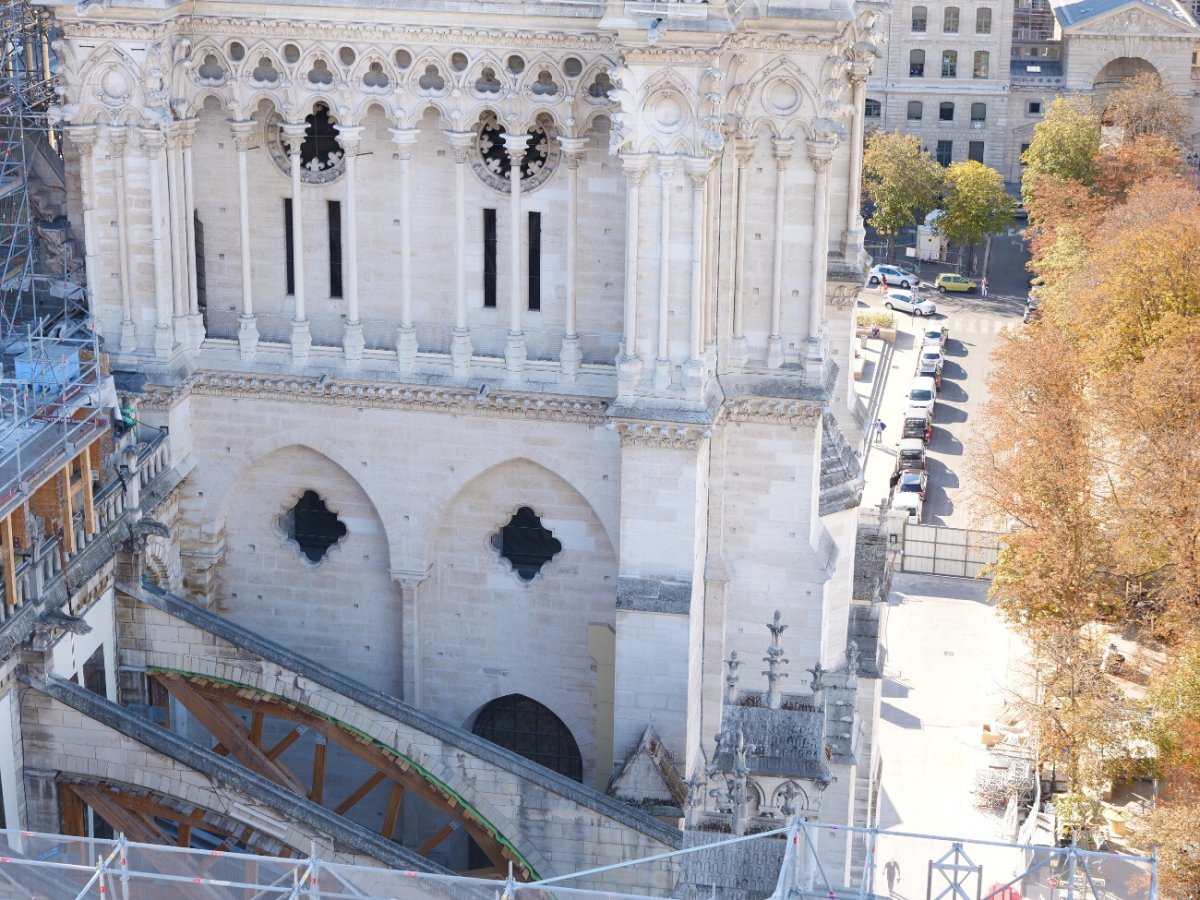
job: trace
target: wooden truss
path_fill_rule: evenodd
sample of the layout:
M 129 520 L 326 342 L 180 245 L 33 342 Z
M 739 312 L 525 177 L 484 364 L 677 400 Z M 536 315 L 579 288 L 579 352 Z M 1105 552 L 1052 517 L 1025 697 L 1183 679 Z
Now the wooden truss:
M 448 821 L 414 849 L 417 854 L 425 856 L 461 827 L 475 841 L 492 864 L 490 868 L 469 872 L 475 877 L 504 877 L 511 859 L 515 877 L 528 881 L 531 875 L 520 858 L 481 819 L 464 809 L 460 799 L 415 769 L 407 760 L 363 735 L 306 708 L 241 685 L 228 684 L 173 672 L 153 671 L 150 679 L 177 700 L 214 739 L 213 752 L 232 758 L 258 774 L 343 816 L 380 785 L 387 784 L 389 793 L 380 832 L 383 837 L 393 841 L 405 793 L 410 793 L 446 815 Z M 335 806 L 326 796 L 325 777 L 330 744 L 368 764 L 375 772 Z M 281 761 L 281 754 L 309 731 L 315 736 L 312 770 L 302 779 Z M 279 719 L 293 726 L 283 737 L 269 747 L 262 741 L 266 718 Z M 249 726 L 226 707 L 249 710 Z

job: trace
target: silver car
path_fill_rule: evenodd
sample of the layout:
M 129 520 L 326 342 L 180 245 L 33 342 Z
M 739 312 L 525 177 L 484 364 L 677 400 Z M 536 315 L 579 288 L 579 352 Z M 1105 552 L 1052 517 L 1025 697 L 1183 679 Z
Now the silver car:
M 877 287 L 885 276 L 889 286 L 896 286 L 906 290 L 918 284 L 921 280 L 914 274 L 897 266 L 885 265 L 876 265 L 870 271 L 868 277 L 868 285 Z
M 935 314 L 937 310 L 936 304 L 932 301 L 920 298 L 909 291 L 899 290 L 895 291 L 889 290 L 884 303 L 885 308 L 889 310 L 898 310 L 912 313 L 918 316 L 926 316 Z

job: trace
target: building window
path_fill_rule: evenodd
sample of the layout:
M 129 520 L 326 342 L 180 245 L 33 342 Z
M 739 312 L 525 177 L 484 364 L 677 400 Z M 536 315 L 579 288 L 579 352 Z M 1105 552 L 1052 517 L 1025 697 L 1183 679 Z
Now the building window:
M 1028 165 L 1024 158 L 1025 152 L 1032 146 L 1028 143 L 1022 143 L 1020 147 L 1019 159 L 1022 166 Z
M 528 212 L 528 309 L 534 311 L 541 310 L 541 212 Z
M 324 558 L 330 547 L 342 540 L 348 532 L 346 526 L 313 490 L 306 490 L 292 509 L 283 516 L 280 523 L 285 535 L 296 544 L 309 561 L 316 563 Z
M 959 9 L 956 7 L 947 7 L 944 12 L 943 32 L 953 34 L 958 33 L 959 29 Z
M 976 13 L 976 33 L 980 35 L 990 35 L 992 32 L 992 10 L 989 8 L 979 8 Z
M 986 104 L 982 102 L 976 102 L 971 104 L 971 122 L 982 122 L 986 121 Z
M 496 308 L 497 301 L 497 211 L 493 209 L 483 209 L 483 283 L 484 293 L 483 304 L 485 308 Z
M 83 686 L 90 691 L 101 696 L 107 696 L 104 647 L 100 646 L 84 663 L 82 668 L 83 680 Z
M 975 51 L 973 61 L 973 78 L 978 79 L 985 79 L 989 77 L 990 61 L 990 53 L 987 51 Z
M 474 734 L 558 773 L 577 781 L 582 781 L 582 760 L 578 745 L 566 725 L 548 708 L 526 696 L 513 694 L 491 701 L 480 711 L 471 730 Z
M 923 115 L 923 103 L 920 101 L 909 101 L 907 107 L 907 119 L 911 121 L 918 121 L 922 119 Z
M 880 101 L 868 98 L 865 100 L 864 114 L 866 118 L 881 118 L 882 109 Z
M 284 198 L 285 262 L 286 294 L 291 295 L 295 293 L 294 247 L 292 198 Z
M 342 257 L 340 201 L 327 201 L 328 219 L 329 265 L 329 281 L 330 285 L 329 294 L 331 298 L 342 298 Z
M 939 108 L 939 120 L 945 122 L 953 121 L 954 117 L 954 103 L 950 102 L 941 102 Z
M 540 518 L 530 507 L 522 506 L 492 538 L 492 548 L 509 562 L 520 579 L 527 582 L 532 581 L 544 565 L 562 550 L 562 545 L 542 523 Z
M 925 51 L 920 49 L 915 49 L 910 51 L 910 77 L 919 78 L 924 77 L 925 61 Z
M 943 78 L 957 78 L 957 51 L 953 50 L 944 50 L 942 56 L 942 72 L 941 74 Z
M 974 161 L 982 163 L 984 155 L 984 142 L 980 141 L 970 141 L 968 147 L 968 159 Z
M 1030 115 L 1041 115 L 1042 111 L 1042 101 L 1030 101 L 1027 105 L 1027 113 Z
M 947 140 L 938 140 L 936 147 L 935 158 L 937 162 L 943 166 L 950 166 L 952 159 L 953 145 L 953 141 Z
M 923 6 L 914 6 L 912 10 L 911 27 L 911 31 L 915 33 L 924 33 L 927 29 L 927 7 Z

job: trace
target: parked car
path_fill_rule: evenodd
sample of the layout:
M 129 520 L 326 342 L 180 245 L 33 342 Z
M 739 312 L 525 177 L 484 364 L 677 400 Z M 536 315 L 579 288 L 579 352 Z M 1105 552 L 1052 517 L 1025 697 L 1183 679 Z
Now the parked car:
M 894 291 L 889 290 L 884 303 L 885 308 L 889 310 L 898 310 L 906 312 L 911 312 L 919 316 L 932 315 L 936 313 L 936 304 L 929 300 L 922 299 L 910 291 L 898 290 Z
M 897 492 L 892 498 L 892 509 L 897 510 L 903 510 L 907 515 L 907 523 L 912 524 L 920 524 L 923 508 L 923 499 L 919 494 L 911 492 Z
M 900 479 L 897 486 L 897 493 L 917 493 L 923 501 L 925 497 L 927 486 L 927 473 L 923 470 L 905 470 L 900 473 Z
M 928 325 L 924 330 L 923 335 L 923 345 L 935 345 L 939 347 L 944 347 L 948 340 L 948 329 L 945 325 L 940 327 L 932 325 Z
M 927 409 L 932 414 L 936 407 L 936 401 L 937 387 L 932 377 L 920 376 L 914 379 L 907 396 L 909 408 Z
M 1041 320 L 1041 311 L 1035 301 L 1027 301 L 1022 320 L 1024 324 Z
M 917 365 L 917 374 L 933 376 L 934 371 L 940 376 L 944 362 L 944 358 L 941 348 L 936 345 L 926 345 L 922 346 Z
M 918 284 L 920 280 L 916 275 L 899 267 L 888 265 L 876 265 L 869 271 L 868 282 L 870 286 L 878 286 L 882 278 L 886 277 L 889 286 L 896 286 L 906 290 Z
M 926 409 L 909 409 L 906 413 L 902 427 L 902 438 L 917 438 L 927 443 L 932 439 L 932 417 L 930 411 Z
M 938 290 L 942 292 L 967 292 L 972 291 L 978 288 L 978 282 L 957 274 L 951 273 L 942 273 L 937 276 L 934 283 Z
M 924 471 L 926 467 L 926 454 L 924 442 L 918 438 L 904 438 L 899 442 L 898 447 L 897 461 L 895 471 L 901 473 L 914 470 Z

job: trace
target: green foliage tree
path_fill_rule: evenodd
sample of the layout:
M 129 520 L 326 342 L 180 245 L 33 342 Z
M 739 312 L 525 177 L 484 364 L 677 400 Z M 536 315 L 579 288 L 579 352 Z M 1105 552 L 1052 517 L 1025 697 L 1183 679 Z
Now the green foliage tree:
M 1032 143 L 1020 158 L 1025 167 L 1022 179 L 1022 193 L 1027 200 L 1037 179 L 1046 174 L 1090 185 L 1094 178 L 1095 162 L 1100 146 L 1101 122 L 1090 98 L 1083 96 L 1064 97 L 1059 95 L 1049 106 L 1042 121 L 1035 126 Z
M 935 229 L 948 240 L 965 247 L 969 268 L 973 270 L 973 247 L 988 235 L 1003 231 L 1012 223 L 1015 201 L 1006 193 L 1002 174 L 976 161 L 963 161 L 952 165 L 946 170 L 945 191 L 941 215 L 936 218 Z
M 935 208 L 942 188 L 944 171 L 929 154 L 922 150 L 919 138 L 894 132 L 876 131 L 866 138 L 863 163 L 864 188 L 875 209 L 868 223 L 888 241 L 889 255 L 892 242 L 901 229 L 917 223 L 917 217 Z

